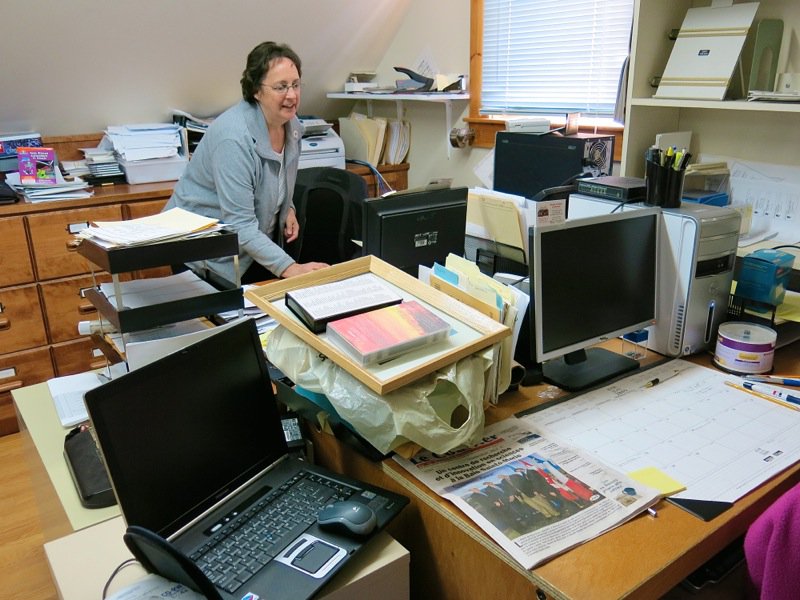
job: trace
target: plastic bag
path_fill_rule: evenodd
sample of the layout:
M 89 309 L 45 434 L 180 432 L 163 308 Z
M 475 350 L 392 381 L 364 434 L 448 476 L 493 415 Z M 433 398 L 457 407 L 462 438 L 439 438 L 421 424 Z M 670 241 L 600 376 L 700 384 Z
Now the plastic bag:
M 435 453 L 443 453 L 463 445 L 472 445 L 479 440 L 484 424 L 484 405 L 485 371 L 491 367 L 491 360 L 482 353 L 473 354 L 447 367 L 384 395 L 377 394 L 283 327 L 278 327 L 269 336 L 266 347 L 267 358 L 297 385 L 310 391 L 324 394 L 342 419 L 346 421 L 365 439 L 383 454 L 409 441 Z

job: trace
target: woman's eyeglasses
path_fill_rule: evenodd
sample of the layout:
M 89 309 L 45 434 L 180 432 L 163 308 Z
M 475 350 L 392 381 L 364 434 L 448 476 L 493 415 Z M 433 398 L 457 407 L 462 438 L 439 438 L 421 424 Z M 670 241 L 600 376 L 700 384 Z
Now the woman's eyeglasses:
M 283 82 L 278 84 L 272 85 L 262 84 L 262 87 L 266 87 L 270 89 L 276 93 L 280 95 L 286 95 L 291 88 L 295 93 L 299 93 L 301 89 L 302 85 L 300 81 L 295 82 L 290 84 Z

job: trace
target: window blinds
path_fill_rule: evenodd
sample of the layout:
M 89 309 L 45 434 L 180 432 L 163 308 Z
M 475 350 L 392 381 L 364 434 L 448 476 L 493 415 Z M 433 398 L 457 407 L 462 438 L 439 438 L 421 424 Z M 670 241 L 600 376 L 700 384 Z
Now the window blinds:
M 514 113 L 518 114 L 579 112 L 599 116 L 613 116 L 623 61 L 628 54 L 634 0 L 484 0 L 484 36 L 481 102 L 481 114 Z

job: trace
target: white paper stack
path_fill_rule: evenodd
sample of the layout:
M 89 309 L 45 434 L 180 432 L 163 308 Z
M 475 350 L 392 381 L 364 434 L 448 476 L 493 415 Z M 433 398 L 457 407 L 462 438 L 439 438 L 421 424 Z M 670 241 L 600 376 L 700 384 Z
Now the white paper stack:
M 127 161 L 134 161 L 161 158 L 169 158 L 177 156 L 182 145 L 180 125 L 169 123 L 153 123 L 151 124 L 138 124 L 111 126 L 107 128 L 106 133 L 119 157 Z
M 89 188 L 89 184 L 78 178 L 70 181 L 65 180 L 58 166 L 55 166 L 56 184 L 44 183 L 22 184 L 18 172 L 6 173 L 6 183 L 18 193 L 22 195 L 30 202 L 37 202 L 68 199 L 85 198 L 92 196 L 93 192 Z
M 217 219 L 209 218 L 176 207 L 167 211 L 142 218 L 110 222 L 94 222 L 88 227 L 79 232 L 78 236 L 85 239 L 89 239 L 104 247 L 131 246 L 172 240 L 184 238 L 190 235 L 205 235 L 218 231 L 221 227 Z

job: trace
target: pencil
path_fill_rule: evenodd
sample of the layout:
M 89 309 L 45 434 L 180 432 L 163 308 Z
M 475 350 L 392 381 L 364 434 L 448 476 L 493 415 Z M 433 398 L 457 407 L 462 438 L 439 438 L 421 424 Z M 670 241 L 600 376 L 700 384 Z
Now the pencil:
M 741 391 L 771 402 L 777 405 L 797 411 L 800 410 L 800 407 L 787 403 L 762 393 L 747 389 L 742 386 L 730 381 L 725 381 L 725 384 L 736 389 Z

